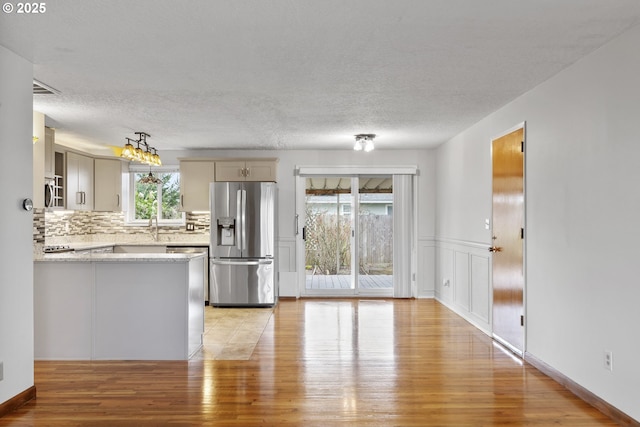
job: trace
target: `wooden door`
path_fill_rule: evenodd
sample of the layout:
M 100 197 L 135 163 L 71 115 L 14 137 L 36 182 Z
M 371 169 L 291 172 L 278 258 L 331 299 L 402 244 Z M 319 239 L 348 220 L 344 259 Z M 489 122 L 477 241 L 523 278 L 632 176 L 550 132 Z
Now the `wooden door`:
M 523 259 L 524 237 L 524 127 L 492 141 L 493 185 L 493 243 L 490 249 L 493 253 L 493 335 L 496 340 L 510 347 L 512 351 L 522 354 L 524 347 L 524 264 Z

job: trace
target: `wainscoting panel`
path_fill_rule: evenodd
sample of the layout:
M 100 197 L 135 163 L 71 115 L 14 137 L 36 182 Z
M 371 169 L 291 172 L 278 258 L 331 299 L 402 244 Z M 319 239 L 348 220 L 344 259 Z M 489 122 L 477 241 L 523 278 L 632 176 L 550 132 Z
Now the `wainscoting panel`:
M 298 280 L 297 281 L 298 274 L 296 270 L 296 242 L 295 238 L 285 238 L 281 239 L 278 239 L 276 243 L 278 248 L 279 288 L 279 296 L 284 297 L 299 297 Z
M 435 284 L 434 282 L 436 275 L 434 274 L 435 270 L 435 242 L 433 238 L 420 238 L 418 242 L 417 271 L 417 298 L 434 298 L 435 294 Z
M 278 255 L 279 257 L 278 262 L 279 272 L 296 272 L 295 239 L 291 238 L 292 239 L 278 239 L 276 243 L 278 247 Z
M 436 238 L 435 247 L 436 273 L 435 296 L 438 300 L 484 332 L 491 335 L 491 299 L 490 268 L 490 258 L 488 250 L 489 245 L 475 242 L 470 242 L 448 239 Z
M 453 290 L 452 286 L 453 282 L 454 272 L 453 265 L 454 267 L 454 251 L 448 248 L 444 248 L 436 246 L 436 299 L 446 303 L 453 303 Z
M 470 272 L 469 253 L 456 250 L 454 260 L 454 300 L 455 304 L 463 308 L 467 311 L 469 311 L 469 300 L 470 292 L 469 288 L 470 284 Z
M 471 282 L 473 285 L 471 288 L 471 313 L 481 319 L 486 323 L 490 323 L 489 312 L 490 314 L 490 297 L 491 291 L 489 277 L 489 257 L 472 254 L 470 258 L 471 260 Z

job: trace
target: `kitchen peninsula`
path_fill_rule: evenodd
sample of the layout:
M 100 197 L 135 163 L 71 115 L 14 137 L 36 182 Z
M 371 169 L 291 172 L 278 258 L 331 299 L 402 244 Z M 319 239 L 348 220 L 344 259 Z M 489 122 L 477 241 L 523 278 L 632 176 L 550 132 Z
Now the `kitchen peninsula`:
M 205 254 L 139 253 L 68 253 L 37 256 L 34 263 L 35 345 L 35 360 L 186 360 L 201 347 L 204 328 L 204 306 L 203 301 Z

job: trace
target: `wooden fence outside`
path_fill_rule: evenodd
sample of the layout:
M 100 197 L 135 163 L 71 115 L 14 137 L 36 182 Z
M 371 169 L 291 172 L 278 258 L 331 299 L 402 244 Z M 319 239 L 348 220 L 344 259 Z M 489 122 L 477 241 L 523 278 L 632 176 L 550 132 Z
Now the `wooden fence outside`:
M 313 274 L 346 274 L 350 268 L 351 258 L 349 247 L 350 223 L 348 216 L 339 217 L 333 214 L 317 213 L 307 216 L 306 228 L 307 232 L 306 249 L 306 264 L 308 268 L 313 270 Z M 391 215 L 361 215 L 359 219 L 360 238 L 359 243 L 359 270 L 361 274 L 391 274 L 393 261 L 393 221 Z

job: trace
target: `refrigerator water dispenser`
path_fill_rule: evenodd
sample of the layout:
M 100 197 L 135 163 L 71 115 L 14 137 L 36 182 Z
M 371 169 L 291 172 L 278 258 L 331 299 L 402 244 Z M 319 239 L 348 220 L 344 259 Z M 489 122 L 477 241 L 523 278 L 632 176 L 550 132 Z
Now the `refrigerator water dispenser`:
M 235 246 L 235 219 L 228 217 L 217 218 L 217 223 L 218 245 L 223 246 Z

